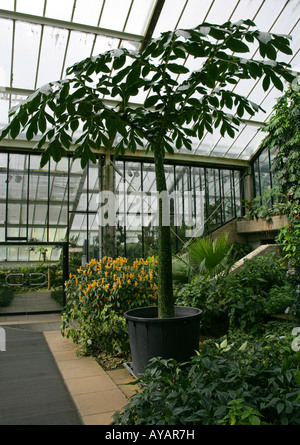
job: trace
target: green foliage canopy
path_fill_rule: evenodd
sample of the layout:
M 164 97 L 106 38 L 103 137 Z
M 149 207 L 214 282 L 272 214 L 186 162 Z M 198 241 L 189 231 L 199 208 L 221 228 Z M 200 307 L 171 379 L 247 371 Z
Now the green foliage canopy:
M 281 78 L 291 82 L 294 78 L 287 64 L 276 61 L 278 51 L 291 55 L 288 37 L 259 31 L 251 20 L 228 23 L 221 25 L 203 24 L 193 29 L 162 33 L 160 38 L 153 41 L 141 52 L 120 49 L 112 50 L 84 60 L 69 68 L 65 79 L 44 86 L 38 90 L 23 103 L 11 112 L 12 121 L 0 134 L 0 140 L 8 135 L 14 140 L 22 130 L 26 130 L 26 138 L 31 141 L 40 131 L 42 135 L 35 148 L 43 148 L 42 165 L 46 164 L 52 156 L 56 162 L 75 144 L 74 157 L 80 157 L 83 168 L 89 159 L 96 160 L 93 150 L 103 146 L 108 150 L 123 154 L 127 148 L 134 153 L 139 145 L 153 150 L 159 146 L 161 151 L 174 153 L 174 146 L 178 149 L 183 146 L 191 148 L 191 137 L 201 138 L 205 130 L 213 133 L 213 128 L 220 127 L 221 134 L 233 136 L 245 111 L 254 116 L 259 106 L 225 87 L 234 85 L 241 79 L 254 79 L 263 78 L 263 87 L 266 91 L 272 82 L 280 91 L 284 88 Z M 142 91 L 147 92 L 147 97 L 143 105 L 135 107 L 129 105 L 129 98 Z M 245 54 L 251 52 L 252 44 L 257 42 L 262 60 L 246 59 Z M 199 70 L 191 71 L 184 63 L 189 55 L 199 60 Z M 104 99 L 114 99 L 115 106 L 109 103 Z M 74 138 L 74 132 L 79 129 L 80 134 Z M 226 106 L 233 114 L 223 111 Z
M 278 51 L 288 55 L 292 53 L 288 36 L 259 31 L 251 20 L 241 20 L 235 23 L 229 22 L 219 25 L 205 23 L 192 29 L 166 32 L 139 52 L 120 48 L 84 60 L 68 68 L 66 79 L 48 84 L 38 90 L 23 103 L 11 112 L 12 121 L 0 134 L 0 140 L 7 136 L 15 139 L 24 129 L 28 141 L 40 136 L 35 148 L 43 150 L 41 164 L 45 165 L 52 158 L 57 162 L 74 147 L 73 158 L 81 158 L 82 168 L 90 161 L 96 162 L 95 151 L 101 147 L 116 155 L 123 154 L 128 150 L 134 153 L 138 147 L 145 147 L 153 152 L 155 165 L 157 192 L 167 191 L 163 162 L 165 153 L 174 153 L 174 149 L 186 148 L 192 150 L 192 138 L 201 139 L 206 130 L 213 134 L 214 128 L 220 127 L 221 135 L 233 137 L 245 112 L 253 116 L 261 107 L 231 89 L 241 80 L 261 79 L 265 91 L 272 84 L 283 92 L 284 86 L 281 79 L 292 82 L 294 77 L 288 64 L 276 61 Z M 159 315 L 165 317 L 173 316 L 172 273 L 172 258 L 169 227 L 163 227 L 160 223 L 158 248 L 159 262 Z M 147 95 L 143 105 L 132 106 L 129 100 L 141 93 Z M 188 56 L 199 60 L 198 69 L 189 69 L 186 63 Z M 245 57 L 258 45 L 261 60 Z M 159 205 L 159 222 L 162 217 L 162 201 Z

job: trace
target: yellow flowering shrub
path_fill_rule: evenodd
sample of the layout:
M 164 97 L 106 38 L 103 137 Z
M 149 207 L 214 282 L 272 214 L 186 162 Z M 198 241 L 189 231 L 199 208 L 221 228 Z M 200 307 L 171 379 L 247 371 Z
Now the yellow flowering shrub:
M 69 280 L 65 284 L 67 301 L 62 320 L 62 334 L 71 337 L 83 352 L 88 353 L 104 350 L 112 352 L 127 351 L 129 347 L 126 322 L 124 314 L 127 310 L 138 307 L 156 305 L 158 289 L 157 282 L 157 261 L 154 257 L 146 259 L 137 259 L 131 263 L 125 258 L 120 257 L 115 259 L 104 257 L 98 261 L 93 259 L 83 267 L 79 267 L 76 274 L 70 274 Z

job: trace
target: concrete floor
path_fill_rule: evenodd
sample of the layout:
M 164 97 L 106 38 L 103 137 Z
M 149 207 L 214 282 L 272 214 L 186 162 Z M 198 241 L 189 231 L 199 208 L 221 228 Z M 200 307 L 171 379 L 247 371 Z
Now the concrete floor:
M 133 385 L 127 386 L 127 383 L 135 381 L 125 368 L 105 372 L 95 359 L 77 355 L 76 351 L 76 347 L 71 340 L 63 337 L 60 332 L 60 314 L 49 314 L 37 315 L 7 316 L 1 315 L 0 320 L 0 327 L 9 329 L 13 329 L 20 332 L 19 336 L 22 337 L 22 332 L 34 331 L 41 332 L 45 339 L 54 359 L 65 386 L 75 406 L 84 425 L 110 425 L 114 412 L 121 409 L 127 402 L 129 397 L 138 389 L 138 385 Z M 5 356 L 6 352 L 0 352 L 2 360 L 5 364 Z M 12 400 L 15 396 L 17 401 L 18 394 L 11 394 Z M 46 398 L 43 403 L 47 404 Z M 23 366 L 20 361 L 19 366 Z
M 42 291 L 18 293 L 15 294 L 13 299 L 9 306 L 5 307 L 0 307 L 0 315 L 11 314 L 29 313 L 40 312 L 48 312 L 61 311 L 61 307 L 51 296 L 51 291 Z

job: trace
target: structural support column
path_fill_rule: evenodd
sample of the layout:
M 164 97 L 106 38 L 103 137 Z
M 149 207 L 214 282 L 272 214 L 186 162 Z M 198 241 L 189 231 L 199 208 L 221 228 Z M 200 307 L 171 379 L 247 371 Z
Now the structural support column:
M 243 199 L 250 202 L 251 201 L 255 198 L 254 187 L 254 180 L 252 172 L 250 167 L 249 167 L 243 179 Z M 245 212 L 247 213 L 247 208 L 245 208 Z
M 115 226 L 111 224 L 102 225 L 99 217 L 99 256 L 102 257 L 104 256 L 113 257 L 115 256 Z M 99 165 L 99 173 L 100 177 L 99 184 L 100 191 L 108 191 L 114 193 L 115 189 L 114 171 L 113 167 L 111 163 L 111 156 L 109 152 L 105 156 L 104 164 L 100 162 Z

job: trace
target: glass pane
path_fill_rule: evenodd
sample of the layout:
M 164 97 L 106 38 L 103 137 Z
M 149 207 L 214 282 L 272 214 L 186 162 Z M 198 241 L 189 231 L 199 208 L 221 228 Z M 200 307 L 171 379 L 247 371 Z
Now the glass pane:
M 2 128 L 6 125 L 8 124 L 8 114 L 10 106 L 9 103 L 9 94 L 5 93 L 0 93 L 0 128 Z
M 206 221 L 206 230 L 210 231 L 214 229 L 217 225 L 220 220 L 220 210 L 221 210 L 220 206 L 219 185 L 218 170 L 214 169 L 206 169 L 206 191 L 205 195 L 206 205 L 206 213 L 205 217 Z
M 254 161 L 253 166 L 254 180 L 255 196 L 259 196 L 260 194 L 260 188 L 259 171 L 259 163 L 258 159 Z
M 239 171 L 233 171 L 233 177 L 234 195 L 235 209 L 236 213 L 236 217 L 241 217 L 242 215 L 242 210 L 241 201 L 242 197 L 241 188 L 241 175 Z
M 97 26 L 103 5 L 103 0 L 77 0 L 76 4 L 76 8 L 74 14 L 73 21 L 77 23 L 81 23 L 94 26 Z
M 142 232 L 143 231 L 139 230 L 132 231 L 129 229 L 130 230 L 126 230 L 126 257 L 130 259 L 140 258 L 143 256 L 142 249 L 142 243 L 143 237 Z
M 0 67 L 0 86 L 10 86 L 11 53 L 12 41 L 12 21 L 3 19 L 0 19 L 0 52 L 1 56 Z
M 111 0 L 105 3 L 99 26 L 104 28 L 116 30 L 121 31 L 123 30 L 125 25 L 131 1 L 132 0 Z
M 99 233 L 98 220 L 97 215 L 93 214 L 89 214 L 89 260 L 93 258 L 98 259 L 99 259 Z
M 222 182 L 221 180 L 222 194 L 222 215 L 223 223 L 235 217 L 234 195 L 232 175 L 232 172 L 228 170 L 220 170 Z
M 127 21 L 125 29 L 126 32 L 135 34 L 144 35 L 146 30 L 151 12 L 155 4 L 155 0 L 135 0 L 133 3 L 128 20 Z
M 180 247 L 187 241 L 186 230 L 192 228 L 193 204 L 192 197 L 194 196 L 191 192 L 191 182 L 190 171 L 189 167 L 181 166 L 175 166 L 175 185 L 174 190 L 176 194 L 175 202 L 173 202 L 174 207 L 171 223 L 171 229 L 174 223 L 173 239 L 174 239 L 173 243 L 178 247 L 180 252 Z M 172 201 L 171 204 L 172 207 Z
M 99 170 L 98 161 L 97 164 L 90 163 L 89 166 L 89 183 L 88 210 L 91 212 L 95 212 L 98 210 L 98 206 L 99 184 Z
M 259 159 L 260 175 L 261 186 L 261 190 L 262 192 L 267 190 L 271 185 L 270 171 L 269 160 L 269 152 L 270 151 L 266 150 L 260 155 Z
M 142 201 L 140 193 L 142 189 L 141 176 L 141 164 L 139 163 L 125 162 L 125 188 L 124 192 L 126 193 L 125 212 L 125 221 L 127 234 L 130 231 L 141 230 L 142 224 Z M 133 236 L 132 234 L 131 239 L 132 243 Z
M 114 161 L 115 169 L 115 189 L 116 197 L 118 204 L 116 211 L 116 245 L 116 256 L 126 256 L 126 242 L 125 211 L 125 191 L 124 178 L 125 180 L 124 171 L 124 162 L 118 161 Z
M 156 26 L 153 35 L 154 38 L 158 38 L 161 32 L 172 30 L 177 26 L 178 19 L 186 2 L 185 0 L 167 0 L 165 3 L 160 15 Z
M 9 159 L 8 193 L 7 222 L 7 237 L 16 237 L 27 238 L 27 204 L 28 182 L 28 155 L 10 154 Z
M 70 232 L 69 236 L 72 241 L 72 244 L 77 246 L 73 248 L 77 250 L 74 251 L 74 261 L 81 262 L 79 263 L 84 264 L 88 261 L 87 228 L 87 215 L 79 214 L 70 214 L 69 220 Z
M 6 203 L 7 169 L 7 154 L 1 153 L 0 154 L 0 241 L 4 241 L 5 239 L 5 223 L 6 207 Z
M 226 8 L 223 1 L 221 0 L 215 0 L 211 5 L 211 6 L 208 13 L 205 18 L 205 21 L 207 21 L 211 23 L 216 23 L 220 24 L 226 22 L 234 11 L 236 6 L 238 2 L 238 0 L 227 0 L 226 3 Z
M 70 202 L 70 211 L 87 211 L 87 173 L 86 175 L 87 170 L 82 171 L 79 159 L 77 159 L 71 163 L 70 172 L 69 196 Z
M 21 88 L 32 89 L 34 88 L 37 65 L 37 60 L 41 31 L 41 26 L 17 21 L 16 24 L 14 48 L 13 73 L 13 86 Z
M 118 48 L 119 42 L 120 44 L 120 39 L 98 35 L 96 39 L 92 55 L 97 55 L 109 50 Z
M 272 170 L 273 162 L 277 155 L 278 155 L 278 151 L 279 151 L 278 147 L 274 147 L 270 149 L 270 157 L 271 173 L 272 183 L 272 187 L 276 186 L 277 183 L 276 176 L 275 172 Z
M 144 195 L 143 206 L 143 226 L 147 228 L 146 232 L 152 231 L 158 225 L 157 212 L 158 212 L 157 201 L 155 194 L 157 189 L 156 188 L 155 169 L 153 164 L 143 163 L 143 191 Z
M 15 4 L 14 0 L 0 0 L 0 7 L 1 9 L 12 10 L 14 9 L 14 2 Z
M 49 213 L 49 241 L 63 241 L 67 232 L 68 216 L 67 218 L 68 202 L 68 164 L 67 159 L 63 159 L 59 164 L 51 161 L 50 170 Z
M 62 5 L 61 0 L 47 0 L 46 14 L 45 15 L 52 18 L 69 21 L 70 19 L 71 21 L 72 12 L 74 4 L 74 0 L 64 0 L 63 4 L 63 8 Z
M 65 64 L 65 68 L 72 66 L 74 63 L 78 62 L 87 57 L 90 56 L 92 48 L 94 37 L 93 35 L 75 31 L 71 31 L 70 38 L 68 46 L 66 59 Z
M 34 15 L 43 15 L 44 1 L 42 0 L 29 0 L 31 1 L 25 0 L 18 0 L 16 3 L 17 7 L 17 11 L 20 12 L 29 14 Z
M 63 61 L 67 40 L 68 35 L 68 31 L 63 29 L 46 26 L 44 28 L 43 38 L 41 47 L 41 51 L 38 76 L 37 83 L 37 87 L 40 87 L 45 84 L 60 79 L 61 75 Z M 55 63 L 49 63 L 49 61 L 54 61 L 55 59 Z
M 49 166 L 47 165 L 41 169 L 40 166 L 40 156 L 32 155 L 30 157 L 30 167 L 29 190 L 29 215 L 28 219 L 29 225 L 29 231 L 28 236 L 29 240 L 40 241 L 47 241 L 48 211 L 49 174 L 48 176 Z
M 200 167 L 191 167 L 191 185 L 194 196 L 193 213 L 193 219 L 194 217 L 196 222 L 195 227 L 195 236 L 201 236 L 203 232 L 204 228 L 204 218 L 205 196 L 205 185 L 204 168 Z

